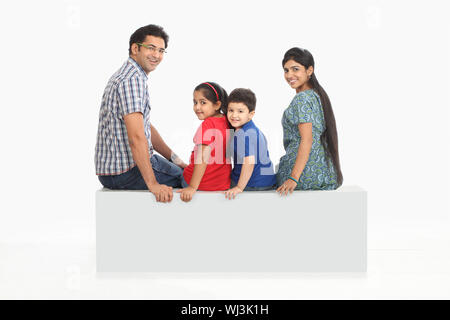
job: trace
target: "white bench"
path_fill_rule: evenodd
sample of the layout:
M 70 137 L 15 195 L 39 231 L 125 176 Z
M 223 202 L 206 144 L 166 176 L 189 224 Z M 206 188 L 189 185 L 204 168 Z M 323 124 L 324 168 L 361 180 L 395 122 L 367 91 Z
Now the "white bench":
M 345 186 L 333 191 L 297 191 L 287 197 L 281 197 L 273 191 L 240 193 L 235 200 L 227 200 L 221 192 L 197 192 L 191 202 L 185 203 L 179 199 L 179 194 L 175 193 L 171 203 L 157 203 L 153 195 L 146 191 L 115 191 L 103 189 L 96 192 L 96 206 L 97 272 L 365 272 L 367 264 L 367 192 L 357 186 Z

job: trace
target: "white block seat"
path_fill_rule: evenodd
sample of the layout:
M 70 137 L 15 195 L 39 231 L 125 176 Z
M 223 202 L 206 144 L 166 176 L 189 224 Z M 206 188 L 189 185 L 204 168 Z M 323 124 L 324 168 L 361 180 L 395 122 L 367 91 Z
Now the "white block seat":
M 367 268 L 367 192 L 356 186 L 344 186 L 335 191 L 297 191 L 287 197 L 280 197 L 275 191 L 246 192 L 239 194 L 235 200 L 227 200 L 221 192 L 197 192 L 190 203 L 183 203 L 176 192 L 171 203 L 158 203 L 149 191 L 119 191 L 103 189 L 96 192 L 96 252 L 98 272 L 365 272 Z

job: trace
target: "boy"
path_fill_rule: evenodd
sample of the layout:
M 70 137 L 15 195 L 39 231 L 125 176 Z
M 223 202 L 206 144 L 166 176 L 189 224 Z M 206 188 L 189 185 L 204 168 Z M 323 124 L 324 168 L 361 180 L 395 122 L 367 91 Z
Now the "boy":
M 264 135 L 255 125 L 252 120 L 255 113 L 256 101 L 255 93 L 248 89 L 239 88 L 232 91 L 228 98 L 227 117 L 231 125 L 235 129 L 232 145 L 234 165 L 231 175 L 231 188 L 225 192 L 226 199 L 234 199 L 237 194 L 246 191 L 272 190 L 276 182 L 273 166 L 270 160 L 267 145 L 267 141 Z

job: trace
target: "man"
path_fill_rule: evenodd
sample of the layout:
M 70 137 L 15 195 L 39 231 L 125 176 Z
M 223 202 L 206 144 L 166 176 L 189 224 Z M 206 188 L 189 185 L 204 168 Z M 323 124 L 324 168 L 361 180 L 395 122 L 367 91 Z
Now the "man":
M 103 95 L 100 111 L 95 155 L 96 173 L 103 186 L 113 189 L 131 189 L 138 190 L 147 189 L 154 194 L 158 202 L 170 202 L 173 197 L 172 187 L 187 187 L 182 174 L 186 164 L 177 157 L 163 140 L 154 126 L 150 122 L 150 106 L 147 82 L 149 73 L 155 70 L 163 58 L 168 42 L 168 36 L 161 27 L 154 25 L 149 25 L 138 29 L 130 36 L 129 49 L 129 57 L 122 67 L 110 78 Z M 153 154 L 153 150 L 159 152 L 163 157 Z

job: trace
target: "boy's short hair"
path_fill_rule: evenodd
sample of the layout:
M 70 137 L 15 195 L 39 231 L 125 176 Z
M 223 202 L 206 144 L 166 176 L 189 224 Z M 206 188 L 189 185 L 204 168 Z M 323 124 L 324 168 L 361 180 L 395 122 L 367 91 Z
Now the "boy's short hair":
M 228 98 L 228 103 L 236 102 L 237 103 L 242 103 L 246 105 L 250 112 L 254 111 L 256 107 L 256 97 L 254 93 L 249 89 L 242 88 L 238 88 L 233 90 L 230 94 Z

